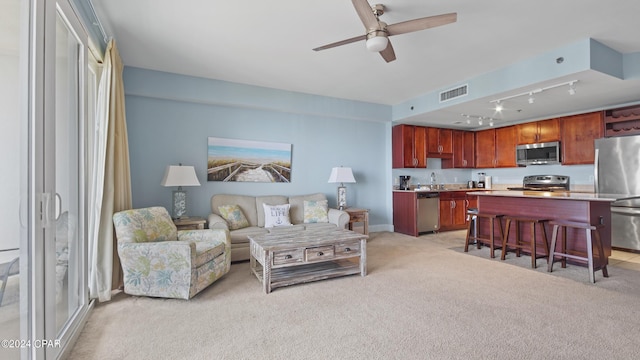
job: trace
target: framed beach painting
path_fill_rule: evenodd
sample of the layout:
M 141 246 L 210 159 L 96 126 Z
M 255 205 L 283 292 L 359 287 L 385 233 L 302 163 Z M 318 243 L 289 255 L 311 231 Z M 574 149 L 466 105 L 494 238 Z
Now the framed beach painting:
M 208 137 L 208 156 L 207 181 L 262 182 L 280 182 L 289 183 L 291 179 L 292 144 L 269 142 Z

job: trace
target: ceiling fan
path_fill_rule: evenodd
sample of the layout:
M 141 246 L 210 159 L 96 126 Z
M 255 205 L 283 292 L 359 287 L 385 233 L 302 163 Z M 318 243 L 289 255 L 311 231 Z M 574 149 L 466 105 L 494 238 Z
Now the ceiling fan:
M 366 46 L 368 50 L 380 53 L 383 58 L 386 62 L 390 62 L 396 59 L 395 53 L 391 44 L 388 38 L 390 36 L 413 32 L 452 23 L 457 21 L 457 13 L 451 13 L 434 16 L 420 18 L 389 25 L 379 20 L 379 16 L 383 14 L 385 7 L 381 4 L 377 4 L 372 6 L 365 0 L 352 0 L 355 9 L 366 29 L 366 34 L 315 48 L 312 50 L 319 51 L 351 43 L 362 40 L 366 40 Z

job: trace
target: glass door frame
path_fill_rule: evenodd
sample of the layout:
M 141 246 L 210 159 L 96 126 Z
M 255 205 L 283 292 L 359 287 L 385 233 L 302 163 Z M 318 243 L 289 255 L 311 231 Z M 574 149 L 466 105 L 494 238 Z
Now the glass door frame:
M 69 352 L 87 318 L 91 304 L 88 293 L 87 269 L 86 190 L 84 140 L 86 136 L 84 123 L 87 118 L 85 102 L 87 91 L 86 84 L 88 37 L 68 0 L 49 1 L 45 0 L 28 0 L 27 4 L 28 22 L 24 27 L 27 46 L 22 47 L 22 53 L 28 64 L 23 74 L 27 79 L 28 87 L 25 106 L 28 138 L 28 163 L 25 176 L 27 180 L 26 232 L 21 249 L 21 255 L 29 259 L 28 265 L 21 265 L 21 277 L 25 275 L 28 286 L 21 287 L 21 312 L 24 316 L 21 327 L 21 337 L 32 345 L 21 349 L 21 359 L 35 359 L 60 358 Z M 51 281 L 52 274 L 47 269 L 55 268 L 55 228 L 56 206 L 55 170 L 56 36 L 56 18 L 62 16 L 81 44 L 78 62 L 78 107 L 79 195 L 78 242 L 80 255 L 78 259 L 80 304 L 78 310 L 72 314 L 60 332 L 56 330 L 55 281 Z M 42 346 L 52 343 L 56 346 Z

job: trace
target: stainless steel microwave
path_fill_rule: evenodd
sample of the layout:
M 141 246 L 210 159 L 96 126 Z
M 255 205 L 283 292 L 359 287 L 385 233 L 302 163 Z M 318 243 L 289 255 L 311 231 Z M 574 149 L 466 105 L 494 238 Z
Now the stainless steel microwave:
M 561 164 L 560 146 L 560 142 L 549 142 L 547 143 L 542 143 L 519 145 L 516 146 L 516 161 L 519 166 L 554 164 Z

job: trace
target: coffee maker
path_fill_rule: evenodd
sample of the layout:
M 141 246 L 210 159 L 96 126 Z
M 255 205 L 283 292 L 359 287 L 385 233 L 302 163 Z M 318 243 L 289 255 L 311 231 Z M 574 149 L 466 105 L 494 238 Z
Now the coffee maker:
M 411 176 L 399 176 L 399 190 L 410 190 L 410 186 L 409 184 Z

